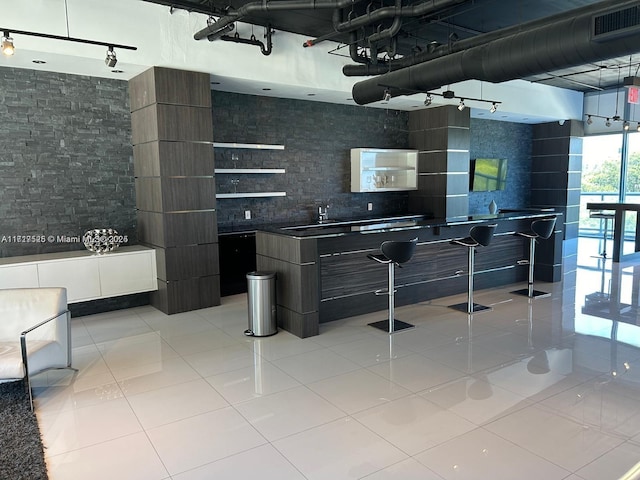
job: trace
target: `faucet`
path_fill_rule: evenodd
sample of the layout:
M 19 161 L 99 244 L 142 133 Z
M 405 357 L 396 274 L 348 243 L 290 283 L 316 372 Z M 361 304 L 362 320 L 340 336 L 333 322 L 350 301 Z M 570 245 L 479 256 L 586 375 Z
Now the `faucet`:
M 318 223 L 322 223 L 328 220 L 328 210 L 329 206 L 327 204 L 324 208 L 321 206 L 318 207 Z

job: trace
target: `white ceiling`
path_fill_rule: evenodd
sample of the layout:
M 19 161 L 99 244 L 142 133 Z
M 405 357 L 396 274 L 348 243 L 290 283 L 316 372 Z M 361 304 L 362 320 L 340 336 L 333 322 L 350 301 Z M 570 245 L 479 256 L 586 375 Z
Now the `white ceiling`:
M 310 48 L 301 47 L 306 37 L 282 32 L 275 32 L 273 53 L 269 56 L 262 55 L 258 47 L 224 42 L 195 41 L 192 34 L 206 24 L 206 16 L 181 10 L 170 11 L 168 7 L 141 1 L 120 0 L 20 0 L 9 12 L 3 12 L 2 28 L 52 34 L 136 46 L 136 51 L 116 49 L 118 62 L 115 68 L 109 68 L 103 63 L 107 48 L 12 33 L 17 51 L 13 57 L 0 56 L 0 67 L 14 67 L 115 79 L 128 80 L 152 66 L 158 66 L 206 72 L 211 75 L 213 89 L 248 94 L 356 105 L 351 98 L 351 86 L 363 77 L 344 77 L 340 70 L 350 59 L 331 52 L 337 44 L 325 42 Z M 523 81 L 517 80 L 498 85 L 474 81 L 443 87 L 440 91 L 450 88 L 458 97 L 477 98 L 502 102 L 494 115 L 488 112 L 491 103 L 465 101 L 475 117 L 526 123 L 536 123 L 582 117 L 582 93 Z M 410 111 L 423 108 L 424 94 L 395 98 L 388 102 L 380 101 L 363 108 L 384 108 Z M 433 105 L 457 104 L 460 99 L 450 100 L 435 96 Z M 251 26 L 240 24 L 237 31 L 248 36 L 253 31 Z M 47 63 L 37 64 L 32 61 L 43 61 Z

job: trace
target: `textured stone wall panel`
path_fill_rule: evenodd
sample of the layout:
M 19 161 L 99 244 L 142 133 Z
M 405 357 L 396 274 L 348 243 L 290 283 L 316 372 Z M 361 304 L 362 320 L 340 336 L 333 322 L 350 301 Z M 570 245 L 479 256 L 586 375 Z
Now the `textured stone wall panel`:
M 131 123 L 128 102 L 128 83 L 123 81 L 3 67 L 0 71 L 0 202 L 0 241 L 0 257 L 81 249 L 82 244 L 57 241 L 57 236 L 79 236 L 89 229 L 107 227 L 114 228 L 121 234 L 128 236 L 130 245 L 136 243 L 135 197 L 131 137 Z M 53 236 L 56 241 L 36 242 L 18 242 L 13 239 L 29 235 Z

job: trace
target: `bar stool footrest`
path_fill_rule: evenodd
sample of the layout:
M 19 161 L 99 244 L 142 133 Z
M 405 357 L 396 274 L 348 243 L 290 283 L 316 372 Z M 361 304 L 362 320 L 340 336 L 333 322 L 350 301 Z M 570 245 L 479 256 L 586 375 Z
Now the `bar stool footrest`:
M 473 305 L 473 312 L 468 312 L 468 302 L 451 305 L 448 307 L 465 313 L 475 313 L 485 311 L 491 311 L 493 307 L 490 307 L 475 303 Z
M 394 333 L 400 331 L 408 329 L 415 328 L 415 325 L 410 324 L 400 320 L 394 319 Z M 368 325 L 379 329 L 384 331 L 388 333 L 389 331 L 389 319 L 370 323 Z
M 551 293 L 533 289 L 532 293 L 531 298 L 535 298 L 549 296 L 551 295 Z M 517 290 L 511 292 L 511 293 L 525 296 L 529 297 L 529 290 L 528 288 L 525 288 Z

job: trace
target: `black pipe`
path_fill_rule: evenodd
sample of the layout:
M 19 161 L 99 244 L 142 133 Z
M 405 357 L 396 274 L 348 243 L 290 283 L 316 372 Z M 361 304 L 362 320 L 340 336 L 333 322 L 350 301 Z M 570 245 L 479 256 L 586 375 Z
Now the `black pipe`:
M 592 41 L 592 25 L 594 14 L 607 12 L 611 7 L 576 15 L 574 11 L 566 12 L 565 19 L 551 24 L 523 31 L 462 51 L 388 73 L 354 84 L 352 91 L 355 102 L 362 105 L 381 100 L 387 88 L 392 95 L 406 95 L 412 92 L 433 90 L 445 85 L 472 79 L 497 83 L 564 68 L 581 65 L 619 56 L 637 53 L 640 36 L 640 30 L 615 37 L 607 41 Z M 609 6 L 613 3 L 621 10 L 636 6 L 640 9 L 640 0 L 624 2 L 603 2 Z
M 464 3 L 468 0 L 431 0 L 412 6 L 399 7 L 395 6 L 379 8 L 370 13 L 366 14 L 339 24 L 334 24 L 334 30 L 341 32 L 345 32 L 355 30 L 360 27 L 376 23 L 389 18 L 402 17 L 418 17 L 431 14 L 462 3 Z
M 262 13 L 270 11 L 293 10 L 336 8 L 344 8 L 363 0 L 281 0 L 271 2 L 263 1 L 247 3 L 234 12 L 231 12 L 194 34 L 194 40 L 201 40 L 213 34 L 229 24 L 238 21 L 247 16 L 256 13 Z
M 224 35 L 220 37 L 220 40 L 243 44 L 258 46 L 261 48 L 261 53 L 266 56 L 270 55 L 272 52 L 272 38 L 271 27 L 267 25 L 267 34 L 266 32 L 267 43 L 266 48 L 264 43 L 256 39 L 254 35 L 253 35 L 248 39 L 240 37 L 237 33 L 233 36 Z
M 445 45 L 429 50 L 381 64 L 375 68 L 363 65 L 345 65 L 342 72 L 346 76 L 361 76 L 376 75 L 404 68 L 457 52 L 479 46 L 522 31 L 545 26 L 560 20 L 566 19 L 568 15 L 576 16 L 589 12 L 593 12 L 610 8 L 616 8 L 620 6 L 620 0 L 608 0 L 595 4 L 591 4 L 575 9 L 510 27 L 508 27 Z

